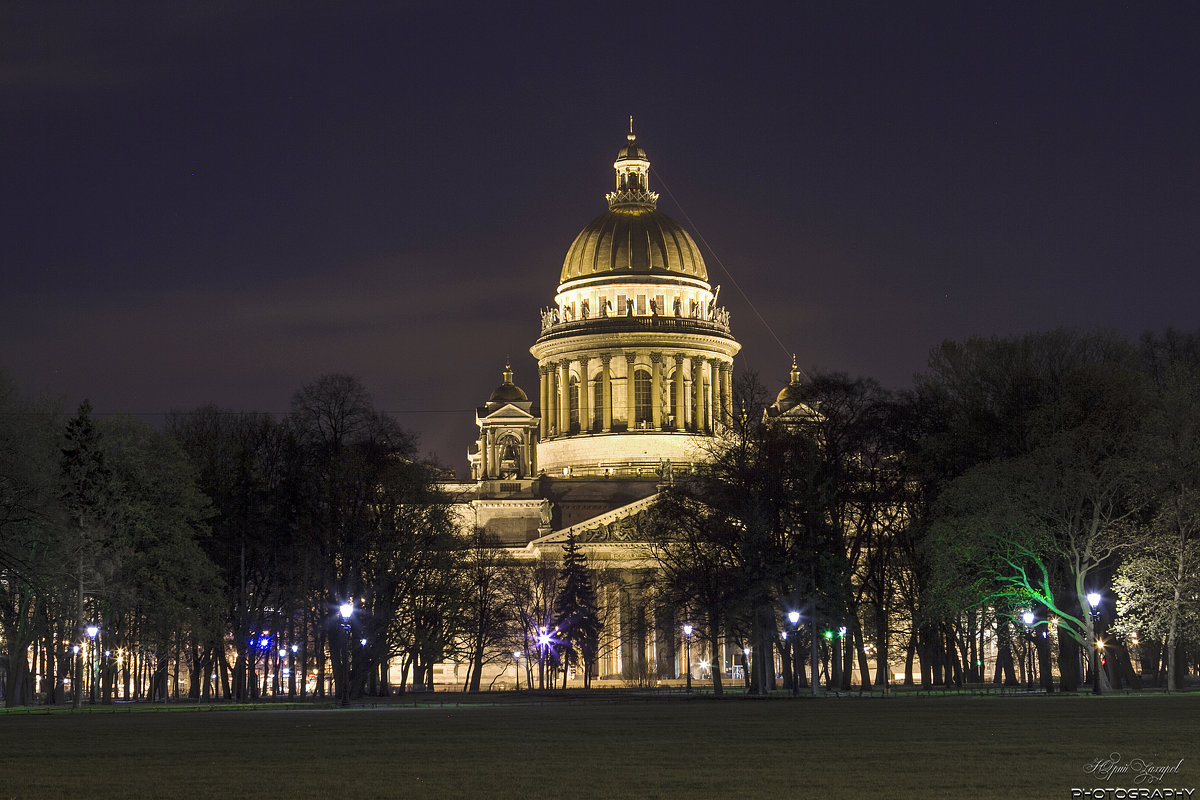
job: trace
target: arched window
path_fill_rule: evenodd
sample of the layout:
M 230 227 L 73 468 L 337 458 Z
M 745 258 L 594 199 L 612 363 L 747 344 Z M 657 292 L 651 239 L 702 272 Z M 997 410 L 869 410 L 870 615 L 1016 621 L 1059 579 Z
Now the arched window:
M 579 431 L 580 424 L 579 413 L 579 382 L 577 377 L 571 376 L 569 383 L 569 426 L 572 433 Z
M 642 369 L 637 369 L 634 376 L 635 426 L 639 428 L 647 427 L 652 419 L 651 394 L 652 378 L 649 372 Z
M 520 441 L 514 436 L 509 434 L 502 437 L 498 443 L 499 472 L 501 478 L 522 478 L 524 466 L 521 451 Z
M 605 406 L 610 404 L 611 397 L 611 383 L 610 386 L 610 397 L 606 398 L 604 394 L 604 375 L 600 372 L 593 379 L 592 430 L 599 431 L 603 429 L 604 411 Z

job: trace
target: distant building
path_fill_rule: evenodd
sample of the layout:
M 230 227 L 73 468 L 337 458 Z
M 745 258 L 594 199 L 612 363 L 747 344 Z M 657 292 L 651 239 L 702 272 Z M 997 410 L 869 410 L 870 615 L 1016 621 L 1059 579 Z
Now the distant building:
M 593 568 L 604 575 L 601 601 L 610 607 L 609 624 L 619 641 L 600 664 L 599 676 L 616 677 L 651 671 L 661 677 L 676 677 L 681 667 L 677 651 L 680 623 L 669 609 L 650 608 L 643 589 L 652 564 L 627 523 L 649 504 L 661 486 L 705 459 L 714 440 L 731 417 L 733 360 L 741 347 L 731 334 L 728 312 L 717 305 L 719 289 L 711 287 L 703 257 L 689 233 L 657 207 L 658 195 L 650 190 L 649 159 L 631 131 L 614 161 L 615 189 L 606 195 L 608 209 L 585 226 L 567 250 L 552 304 L 541 311 L 540 334 L 529 351 L 538 359 L 537 404 L 515 383 L 512 370 L 506 364 L 502 382 L 475 414 L 480 436 L 468 454 L 472 480 L 447 486 L 457 493 L 463 526 L 481 528 L 518 559 L 558 558 L 569 535 L 573 535 Z

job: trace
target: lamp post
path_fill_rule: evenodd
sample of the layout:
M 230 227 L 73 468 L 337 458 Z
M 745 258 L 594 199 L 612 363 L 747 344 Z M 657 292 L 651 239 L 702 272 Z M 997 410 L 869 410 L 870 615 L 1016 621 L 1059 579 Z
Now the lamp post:
M 73 706 L 77 708 L 81 704 L 80 687 L 82 680 L 82 669 L 80 663 L 82 657 L 80 656 L 81 646 L 77 644 L 72 645 L 73 663 L 72 691 Z
M 342 621 L 341 626 L 344 632 L 343 671 L 343 676 L 341 706 L 349 706 L 350 660 L 350 651 L 351 619 L 355 606 L 350 602 L 344 602 L 339 607 L 339 613 Z
M 1086 597 L 1090 607 L 1090 615 L 1092 639 L 1095 644 L 1094 652 L 1088 652 L 1088 658 L 1091 663 L 1092 679 L 1092 694 L 1101 694 L 1100 679 L 1100 654 L 1101 644 L 1096 630 L 1099 617 L 1098 607 L 1101 600 L 1101 594 L 1093 591 L 1088 593 Z
M 798 662 L 798 651 L 799 641 L 798 630 L 800 615 L 798 611 L 793 610 L 788 613 L 788 619 L 792 627 L 792 641 L 790 651 L 790 663 L 792 695 L 797 697 L 799 693 L 798 679 L 800 673 Z
M 1033 685 L 1033 658 L 1030 648 L 1032 637 L 1031 630 L 1035 620 L 1035 614 L 1030 610 L 1026 610 L 1022 615 L 1022 620 L 1026 627 L 1025 645 L 1026 665 L 1027 691 L 1032 691 Z
M 519 692 L 520 690 L 520 660 L 522 655 L 521 651 L 513 651 L 515 674 L 515 690 Z
M 99 632 L 99 626 L 93 623 L 87 626 L 86 632 L 91 642 L 89 657 L 89 672 L 91 672 L 91 682 L 90 703 L 95 705 L 97 701 L 97 682 L 98 664 L 96 656 L 97 639 Z
M 689 623 L 683 626 L 683 630 L 686 646 L 686 691 L 690 694 L 692 687 L 691 683 L 692 681 L 691 661 L 690 652 L 690 641 L 693 630 L 693 626 Z
M 539 689 L 542 690 L 546 689 L 545 682 L 546 660 L 549 647 L 551 643 L 551 636 L 548 628 L 540 628 L 537 641 L 539 648 Z

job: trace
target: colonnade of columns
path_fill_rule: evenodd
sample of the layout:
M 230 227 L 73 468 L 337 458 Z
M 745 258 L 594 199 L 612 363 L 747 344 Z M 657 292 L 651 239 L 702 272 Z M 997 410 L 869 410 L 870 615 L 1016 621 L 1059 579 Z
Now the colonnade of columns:
M 579 432 L 591 432 L 598 427 L 600 432 L 610 432 L 624 420 L 624 430 L 633 430 L 641 423 L 649 430 L 675 429 L 680 430 L 713 431 L 729 420 L 732 409 L 732 362 L 716 357 L 682 353 L 624 351 L 625 375 L 613 376 L 612 371 L 615 353 L 609 352 L 545 361 L 539 365 L 540 401 L 540 434 L 542 439 L 573 433 L 572 411 L 576 410 Z M 639 421 L 634 377 L 641 368 L 650 374 L 650 410 L 646 419 Z M 624 406 L 616 409 L 614 401 L 614 378 L 624 383 Z M 667 387 L 665 366 L 668 358 L 674 361 L 673 392 Z M 593 408 L 597 380 L 601 383 L 599 408 Z M 664 391 L 674 396 L 673 408 L 666 408 Z M 576 399 L 574 410 L 571 401 L 572 377 L 575 381 Z M 593 374 L 591 365 L 595 361 L 601 362 L 597 374 Z M 664 417 L 665 408 L 671 420 Z
M 640 677 L 674 679 L 685 677 L 687 666 L 685 656 L 686 644 L 682 626 L 688 621 L 681 608 L 658 604 L 644 589 L 651 577 L 636 570 L 623 570 L 613 576 L 618 580 L 608 582 L 600 594 L 614 628 L 611 632 L 617 637 L 618 646 L 611 649 L 599 665 L 598 675 L 634 679 Z M 722 651 L 713 658 L 706 637 L 696 636 L 691 642 L 694 667 L 698 667 L 702 659 L 710 660 L 712 669 L 724 670 L 729 642 L 722 641 Z

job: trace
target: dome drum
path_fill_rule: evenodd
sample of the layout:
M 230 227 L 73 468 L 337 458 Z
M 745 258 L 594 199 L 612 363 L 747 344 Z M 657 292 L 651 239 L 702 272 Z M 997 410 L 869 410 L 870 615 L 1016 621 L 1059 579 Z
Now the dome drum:
M 673 219 L 656 209 L 657 195 L 649 189 L 649 161 L 631 133 L 615 164 L 617 190 L 606 195 L 610 207 L 579 232 L 564 257 L 554 306 L 542 310 L 540 335 L 530 350 L 539 365 L 539 427 L 538 462 L 546 475 L 563 477 L 649 474 L 661 462 L 684 466 L 704 460 L 709 439 L 729 423 L 732 406 L 733 358 L 741 348 L 731 334 L 729 312 L 717 305 L 719 290 L 710 286 L 705 262 L 693 238 Z

